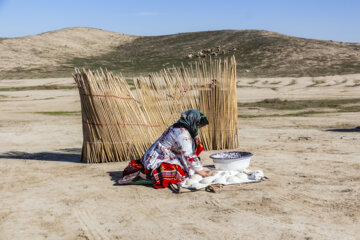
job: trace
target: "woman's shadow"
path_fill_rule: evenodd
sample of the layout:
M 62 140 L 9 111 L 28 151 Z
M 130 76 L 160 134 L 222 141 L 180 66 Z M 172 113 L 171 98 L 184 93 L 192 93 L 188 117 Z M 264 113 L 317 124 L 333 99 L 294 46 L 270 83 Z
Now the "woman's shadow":
M 137 172 L 127 175 L 123 178 L 123 171 L 112 171 L 108 173 L 111 179 L 114 183 L 113 185 L 116 186 L 136 185 L 146 186 L 147 187 L 151 187 L 153 186 L 153 182 L 149 179 L 147 177 L 145 174 L 138 172 Z M 122 184 L 119 184 L 119 180 L 121 180 Z
M 115 186 L 119 185 L 118 182 L 118 180 L 122 178 L 123 174 L 123 171 L 111 171 L 106 173 L 110 174 L 109 175 L 112 182 L 113 181 Z

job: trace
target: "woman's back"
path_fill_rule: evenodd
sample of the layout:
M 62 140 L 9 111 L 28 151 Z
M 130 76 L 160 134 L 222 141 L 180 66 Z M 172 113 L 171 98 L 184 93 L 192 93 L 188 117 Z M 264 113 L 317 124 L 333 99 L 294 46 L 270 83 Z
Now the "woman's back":
M 162 162 L 166 162 L 183 166 L 182 155 L 190 155 L 194 154 L 194 143 L 192 138 L 188 130 L 184 128 L 177 128 L 170 126 L 154 144 L 149 148 L 141 159 L 141 161 L 146 169 L 150 170 L 159 167 Z

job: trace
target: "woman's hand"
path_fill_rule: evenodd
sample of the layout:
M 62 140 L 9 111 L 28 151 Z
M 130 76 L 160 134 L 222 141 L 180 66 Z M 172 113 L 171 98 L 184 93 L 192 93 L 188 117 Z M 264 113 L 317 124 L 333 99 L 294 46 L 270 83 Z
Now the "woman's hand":
M 209 169 L 205 167 L 201 170 L 199 171 L 194 172 L 197 174 L 201 175 L 203 177 L 207 177 L 215 175 L 215 174 L 218 172 L 214 170 L 212 171 Z

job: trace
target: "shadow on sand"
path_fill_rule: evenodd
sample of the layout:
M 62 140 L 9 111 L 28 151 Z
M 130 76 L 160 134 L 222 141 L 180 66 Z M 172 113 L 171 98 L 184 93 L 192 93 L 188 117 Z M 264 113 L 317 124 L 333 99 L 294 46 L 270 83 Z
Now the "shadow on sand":
M 121 178 L 122 178 L 122 175 L 123 171 L 110 171 L 112 172 L 107 172 L 109 175 L 111 179 L 111 181 L 115 182 L 114 183 L 114 185 L 120 185 L 116 182 Z
M 328 129 L 324 131 L 339 132 L 360 132 L 360 126 L 357 127 L 348 129 Z
M 50 161 L 69 162 L 78 163 L 83 163 L 81 162 L 80 162 L 81 150 L 80 148 L 68 148 L 66 149 L 61 149 L 57 151 L 51 152 L 28 153 L 26 152 L 12 151 L 0 154 L 0 159 L 18 159 L 31 160 Z
M 135 181 L 131 183 L 127 184 L 120 184 L 119 185 L 118 180 L 122 178 L 123 172 L 124 171 L 110 171 L 112 172 L 107 172 L 109 175 L 111 179 L 114 183 L 113 185 L 116 186 L 124 186 L 135 185 L 139 185 L 141 186 L 153 188 L 153 184 L 152 181 L 148 180 L 146 180 L 139 178 L 135 179 Z

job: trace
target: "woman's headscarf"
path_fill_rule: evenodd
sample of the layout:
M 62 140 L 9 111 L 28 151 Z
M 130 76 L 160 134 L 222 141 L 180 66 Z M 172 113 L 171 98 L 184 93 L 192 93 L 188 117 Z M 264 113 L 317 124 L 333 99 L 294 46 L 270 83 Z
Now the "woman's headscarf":
M 202 113 L 198 110 L 194 109 L 190 110 L 183 111 L 180 118 L 173 126 L 173 127 L 178 128 L 184 127 L 188 130 L 192 138 L 195 139 L 198 134 L 198 131 L 199 127 L 209 124 L 207 117 Z

